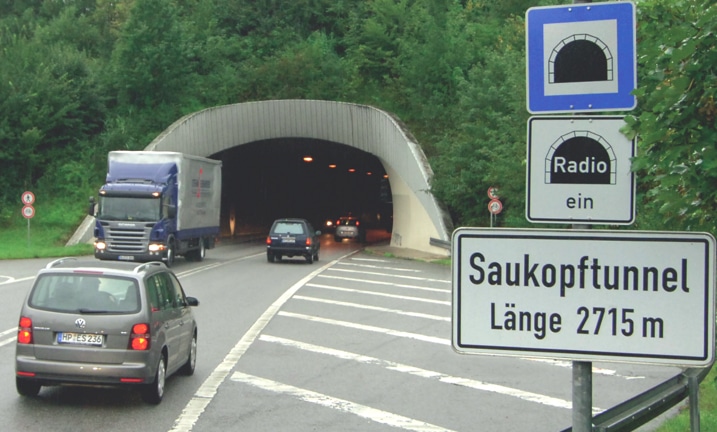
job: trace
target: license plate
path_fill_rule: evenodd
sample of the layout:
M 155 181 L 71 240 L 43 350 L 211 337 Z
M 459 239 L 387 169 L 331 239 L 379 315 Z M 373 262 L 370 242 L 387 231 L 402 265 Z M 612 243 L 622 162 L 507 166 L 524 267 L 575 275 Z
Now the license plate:
M 104 340 L 104 336 L 100 334 L 83 334 L 77 333 L 59 332 L 57 335 L 57 343 L 73 344 L 90 345 L 94 345 L 101 346 Z
M 291 237 L 283 237 L 282 239 L 282 243 L 295 243 L 295 238 Z
M 134 261 L 135 259 L 135 257 L 133 256 L 125 256 L 119 255 L 118 258 L 119 260 Z

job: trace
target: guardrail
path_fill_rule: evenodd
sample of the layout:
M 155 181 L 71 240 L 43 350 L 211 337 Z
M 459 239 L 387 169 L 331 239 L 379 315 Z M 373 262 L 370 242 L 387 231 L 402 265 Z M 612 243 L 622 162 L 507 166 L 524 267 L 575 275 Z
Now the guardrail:
M 698 384 L 706 377 L 712 366 L 704 368 L 690 368 L 645 392 L 592 417 L 593 432 L 613 432 L 632 431 L 657 417 L 687 397 L 696 397 Z M 562 430 L 562 432 L 572 432 L 572 427 Z M 695 415 L 695 408 L 691 409 L 691 415 Z M 689 385 L 693 386 L 692 393 Z M 699 418 L 698 410 L 696 414 Z
M 442 247 L 442 248 L 450 250 L 451 248 L 451 242 L 449 241 L 433 238 L 431 237 L 429 240 L 429 244 L 432 246 Z

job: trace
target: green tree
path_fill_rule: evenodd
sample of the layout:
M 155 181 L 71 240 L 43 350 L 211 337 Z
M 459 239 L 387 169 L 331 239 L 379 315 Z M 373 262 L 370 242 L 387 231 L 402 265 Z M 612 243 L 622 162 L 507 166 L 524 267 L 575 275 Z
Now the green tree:
M 178 19 L 177 10 L 172 0 L 136 0 L 131 10 L 131 14 L 123 27 L 113 55 L 113 66 L 112 75 L 119 103 L 140 107 L 156 107 L 162 105 L 166 106 L 180 100 L 187 83 L 187 78 L 189 69 L 185 35 Z
M 715 101 L 717 90 L 717 5 L 711 0 L 646 0 L 638 3 L 639 66 L 640 76 L 636 93 L 639 107 L 635 117 L 628 117 L 633 133 L 638 133 L 640 150 L 633 166 L 637 173 L 644 199 L 643 210 L 655 216 L 642 219 L 643 225 L 654 228 L 673 230 L 705 230 L 713 233 L 717 232 L 717 140 L 717 108 Z

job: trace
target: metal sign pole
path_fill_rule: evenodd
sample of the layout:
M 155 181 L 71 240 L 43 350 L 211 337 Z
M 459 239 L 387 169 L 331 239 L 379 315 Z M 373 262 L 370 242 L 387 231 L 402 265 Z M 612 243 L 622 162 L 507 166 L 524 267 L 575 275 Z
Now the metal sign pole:
M 584 361 L 572 361 L 572 421 L 573 425 L 572 430 L 575 432 L 592 432 L 592 362 Z M 573 224 L 572 229 L 589 229 L 588 225 Z

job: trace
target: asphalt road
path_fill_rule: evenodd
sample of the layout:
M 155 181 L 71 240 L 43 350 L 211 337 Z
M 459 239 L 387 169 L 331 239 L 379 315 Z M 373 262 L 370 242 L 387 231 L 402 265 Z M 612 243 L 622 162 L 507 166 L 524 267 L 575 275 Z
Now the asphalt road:
M 451 348 L 451 276 L 449 266 L 361 252 L 361 245 L 349 242 L 335 244 L 331 236 L 323 235 L 320 261 L 309 265 L 299 258 L 269 264 L 262 243 L 224 243 L 207 253 L 206 261 L 193 264 L 180 259 L 174 268 L 188 295 L 198 297 L 201 303 L 195 311 L 200 326 L 196 375 L 169 378 L 165 398 L 160 406 L 145 405 L 134 391 L 88 388 L 43 388 L 38 398 L 18 397 L 14 383 L 14 341 L 20 306 L 37 272 L 49 259 L 0 261 L 0 409 L 3 413 L 2 430 L 47 431 L 192 431 L 201 432 L 234 430 L 269 431 L 557 431 L 571 425 L 572 370 L 570 362 L 457 354 Z M 629 364 L 593 363 L 593 402 L 596 410 L 608 408 L 679 373 L 677 368 Z M 642 429 L 652 430 L 654 423 Z

